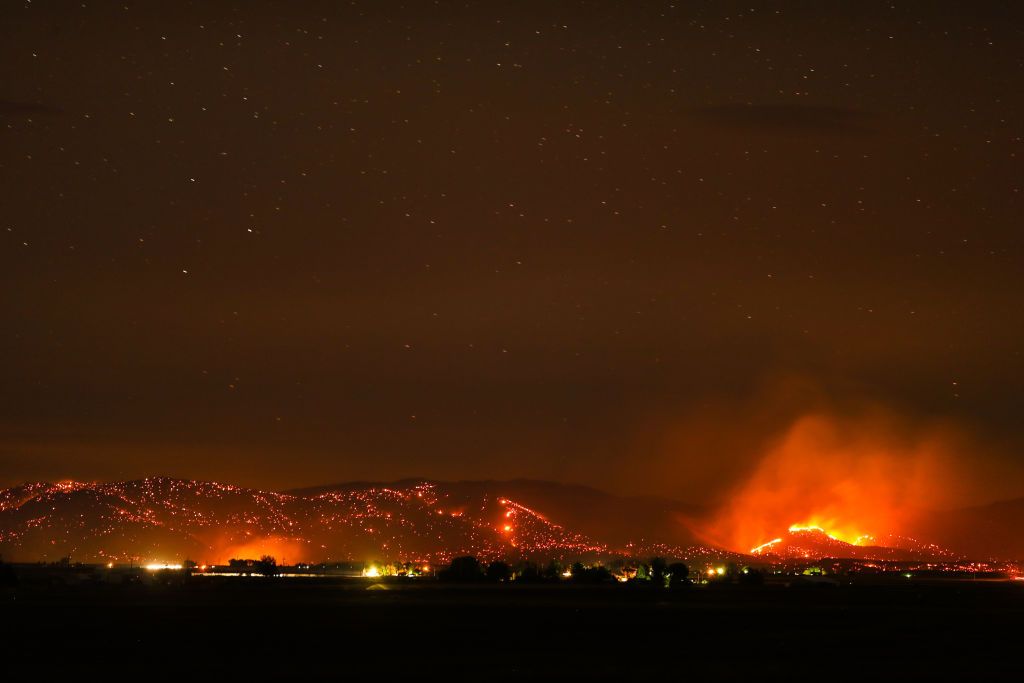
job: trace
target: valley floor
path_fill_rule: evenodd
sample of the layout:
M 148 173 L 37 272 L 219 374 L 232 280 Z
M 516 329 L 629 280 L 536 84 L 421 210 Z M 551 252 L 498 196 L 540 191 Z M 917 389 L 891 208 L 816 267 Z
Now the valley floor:
M 373 583 L 366 580 L 262 579 L 199 580 L 169 585 L 18 586 L 2 592 L 3 665 L 6 672 L 73 675 L 77 678 L 201 680 L 311 676 L 319 677 L 430 680 L 640 679 L 645 678 L 730 680 L 785 676 L 790 680 L 986 680 L 1016 678 L 1021 670 L 1019 640 L 1024 619 L 1024 582 L 991 581 L 891 582 L 833 587 L 701 586 L 676 593 L 624 586 L 516 585 L 455 586 L 433 583 Z

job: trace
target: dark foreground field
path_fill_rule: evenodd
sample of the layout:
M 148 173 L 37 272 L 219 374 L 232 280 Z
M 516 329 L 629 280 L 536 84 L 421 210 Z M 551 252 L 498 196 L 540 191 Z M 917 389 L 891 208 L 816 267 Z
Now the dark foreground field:
M 693 588 L 678 594 L 619 586 L 448 586 L 441 584 L 373 584 L 364 580 L 254 579 L 197 579 L 181 585 L 21 586 L 3 593 L 3 670 L 13 674 L 70 675 L 77 679 L 263 678 L 303 676 L 376 679 L 531 680 L 541 676 L 568 679 L 773 679 L 781 674 L 789 680 L 966 680 L 1021 679 L 1021 642 L 1024 629 L 1024 584 L 1001 582 L 900 583 L 807 588 L 718 586 Z

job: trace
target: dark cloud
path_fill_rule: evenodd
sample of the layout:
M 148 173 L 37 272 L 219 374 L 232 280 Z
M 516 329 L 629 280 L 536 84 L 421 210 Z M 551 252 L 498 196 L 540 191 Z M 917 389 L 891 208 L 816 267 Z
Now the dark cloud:
M 731 103 L 694 108 L 687 111 L 689 118 L 702 123 L 731 128 L 740 128 L 768 132 L 786 132 L 861 133 L 870 131 L 865 125 L 872 115 L 861 110 L 836 106 L 793 104 L 741 104 Z

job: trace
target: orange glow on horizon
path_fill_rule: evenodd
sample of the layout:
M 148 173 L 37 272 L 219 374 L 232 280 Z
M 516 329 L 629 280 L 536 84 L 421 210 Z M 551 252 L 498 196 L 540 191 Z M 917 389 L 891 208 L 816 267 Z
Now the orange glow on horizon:
M 293 564 L 309 560 L 305 546 L 301 541 L 280 537 L 273 536 L 261 538 L 252 538 L 240 543 L 226 543 L 214 552 L 213 564 L 227 564 L 230 559 L 258 559 L 265 555 L 273 556 L 279 564 Z

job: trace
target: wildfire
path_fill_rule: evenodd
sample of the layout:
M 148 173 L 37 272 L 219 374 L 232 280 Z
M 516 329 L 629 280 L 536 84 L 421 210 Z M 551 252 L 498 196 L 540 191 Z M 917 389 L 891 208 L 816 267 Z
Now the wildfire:
M 840 530 L 814 523 L 791 524 L 788 528 L 789 533 L 813 532 L 822 534 L 833 540 L 858 545 L 867 545 L 874 541 L 875 537 L 869 534 L 862 534 Z M 768 551 L 775 545 L 783 541 L 780 536 L 750 549 L 750 554 L 756 555 Z
M 942 434 L 914 430 L 898 422 L 872 416 L 846 419 L 812 413 L 797 420 L 767 447 L 748 478 L 733 491 L 719 512 L 701 531 L 710 542 L 755 553 L 770 551 L 781 531 L 788 528 L 790 533 L 817 532 L 837 541 L 862 546 L 876 545 L 876 537 L 905 533 L 918 509 L 941 506 L 954 489 L 950 476 L 948 450 Z
M 750 554 L 758 554 L 769 548 L 774 545 L 782 541 L 782 538 L 776 538 L 772 540 L 757 546 L 751 549 Z
M 811 523 L 793 524 L 788 529 L 789 533 L 810 532 L 819 532 L 834 540 L 849 543 L 853 545 L 861 545 L 867 542 L 874 540 L 874 536 L 845 528 L 838 528 L 834 525 L 827 525 Z

